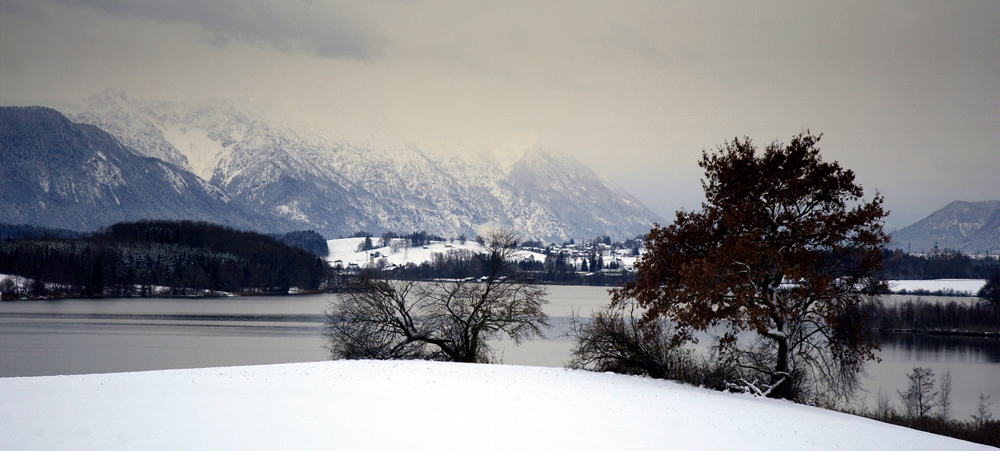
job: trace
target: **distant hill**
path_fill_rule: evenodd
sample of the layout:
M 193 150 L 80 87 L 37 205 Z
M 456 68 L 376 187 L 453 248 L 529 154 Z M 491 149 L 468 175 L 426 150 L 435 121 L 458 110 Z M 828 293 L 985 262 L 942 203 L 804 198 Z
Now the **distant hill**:
M 916 253 L 932 251 L 936 245 L 940 250 L 953 249 L 968 253 L 1000 253 L 1000 200 L 973 202 L 955 201 L 917 222 L 892 234 L 892 247 Z
M 122 221 L 145 219 L 185 219 L 217 222 L 240 229 L 282 231 L 301 229 L 274 217 L 266 217 L 229 198 L 224 192 L 183 169 L 161 160 L 140 155 L 97 127 L 73 122 L 57 111 L 40 107 L 2 107 L 0 111 L 0 217 L 6 223 L 36 225 L 87 232 Z

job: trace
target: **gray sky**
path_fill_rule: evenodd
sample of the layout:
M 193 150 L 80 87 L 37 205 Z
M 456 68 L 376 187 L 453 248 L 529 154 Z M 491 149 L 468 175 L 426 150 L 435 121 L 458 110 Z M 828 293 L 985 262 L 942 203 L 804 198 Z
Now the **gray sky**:
M 134 98 L 178 100 L 234 97 L 295 114 L 298 120 L 346 139 L 391 135 L 413 143 L 501 153 L 537 146 L 573 155 L 640 199 L 669 222 L 675 209 L 697 209 L 702 199 L 699 155 L 736 136 L 749 136 L 762 147 L 773 140 L 786 141 L 804 129 L 823 134 L 823 156 L 854 170 L 869 196 L 877 190 L 886 196 L 890 229 L 907 225 L 954 200 L 1000 200 L 1000 1 L 789 2 L 763 6 L 756 2 L 696 2 L 474 1 L 452 2 L 379 0 L 344 2 L 309 0 L 0 0 L 0 100 L 5 104 L 38 104 L 60 99 L 76 100 L 112 87 Z

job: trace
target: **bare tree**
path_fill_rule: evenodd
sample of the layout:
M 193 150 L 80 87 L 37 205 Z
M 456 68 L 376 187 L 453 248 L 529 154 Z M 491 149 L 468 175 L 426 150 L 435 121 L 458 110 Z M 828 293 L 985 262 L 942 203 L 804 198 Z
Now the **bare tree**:
M 898 393 L 902 400 L 908 417 L 913 418 L 923 418 L 929 415 L 931 410 L 936 404 L 938 393 L 934 391 L 934 373 L 930 368 L 914 367 L 910 374 L 908 374 L 909 384 L 907 391 Z
M 896 415 L 896 413 L 888 394 L 884 393 L 880 387 L 877 393 L 876 403 L 875 418 L 881 421 L 885 421 Z
M 940 409 L 940 417 L 944 420 L 949 420 L 951 415 L 951 408 L 952 402 L 951 398 L 952 382 L 952 378 L 949 370 L 945 370 L 940 379 L 940 391 L 937 404 Z
M 506 230 L 497 230 L 484 236 L 485 253 L 479 255 L 482 278 L 458 278 L 421 283 L 410 280 L 394 280 L 388 279 L 363 281 L 360 288 L 344 295 L 327 313 L 325 333 L 332 358 L 411 359 L 427 359 L 463 362 L 490 362 L 494 357 L 488 341 L 505 337 L 511 339 L 517 344 L 536 336 L 543 336 L 543 329 L 548 328 L 548 316 L 543 311 L 545 289 L 520 276 L 513 261 L 518 241 L 516 234 Z
M 664 321 L 642 324 L 640 318 L 636 313 L 634 303 L 622 303 L 606 307 L 592 314 L 589 321 L 583 321 L 576 315 L 572 316 L 569 335 L 576 343 L 571 352 L 572 358 L 568 365 L 571 368 L 589 369 L 596 371 L 608 371 L 626 374 L 645 375 L 655 378 L 668 378 L 678 359 L 688 356 L 675 344 L 670 343 L 669 335 L 663 331 L 670 326 Z
M 979 401 L 976 412 L 971 415 L 972 420 L 976 427 L 981 429 L 992 420 L 992 413 L 990 410 L 990 406 L 994 403 L 990 400 L 990 396 L 980 393 L 979 397 Z

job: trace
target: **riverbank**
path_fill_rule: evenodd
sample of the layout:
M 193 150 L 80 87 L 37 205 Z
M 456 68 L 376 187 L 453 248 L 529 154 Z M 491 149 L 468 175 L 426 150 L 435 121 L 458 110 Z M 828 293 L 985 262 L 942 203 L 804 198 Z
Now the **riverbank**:
M 549 368 L 412 361 L 337 361 L 295 364 L 90 375 L 0 379 L 0 449 L 471 449 L 706 449 L 815 450 L 852 449 L 969 450 L 990 448 L 851 415 L 782 401 L 718 392 L 647 378 Z
M 972 337 L 981 338 L 993 338 L 1000 339 L 1000 332 L 982 332 L 963 330 L 939 329 L 885 329 L 877 328 L 873 331 L 886 333 L 905 334 L 920 334 L 942 336 Z
M 79 291 L 63 285 L 51 283 L 44 283 L 44 295 L 33 295 L 31 287 L 35 280 L 13 275 L 0 274 L 0 301 L 49 301 L 71 299 L 140 298 L 186 299 L 195 298 L 212 298 L 258 296 L 287 296 L 317 294 L 335 292 L 331 290 L 317 289 L 301 289 L 294 286 L 285 292 L 271 291 L 226 291 L 192 288 L 184 288 L 161 286 L 147 286 L 135 285 L 126 289 L 110 290 L 102 296 L 94 296 L 83 298 L 79 296 Z

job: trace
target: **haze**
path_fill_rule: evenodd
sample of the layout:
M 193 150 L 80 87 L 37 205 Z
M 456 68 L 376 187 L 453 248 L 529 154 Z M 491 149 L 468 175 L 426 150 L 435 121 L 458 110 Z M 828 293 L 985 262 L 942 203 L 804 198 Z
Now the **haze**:
M 211 98 L 241 98 L 301 127 L 349 140 L 393 140 L 460 151 L 492 152 L 501 158 L 534 145 L 572 155 L 633 194 L 669 222 L 675 209 L 697 209 L 702 199 L 699 155 L 736 136 L 749 136 L 762 146 L 807 130 L 824 134 L 821 144 L 825 160 L 836 160 L 855 171 L 869 198 L 877 190 L 886 196 L 889 229 L 906 226 L 952 201 L 1000 200 L 1000 2 L 779 2 L 764 7 L 756 2 L 542 2 L 308 1 L 0 0 L 0 101 L 5 105 L 53 105 L 115 88 L 132 98 L 195 101 Z

